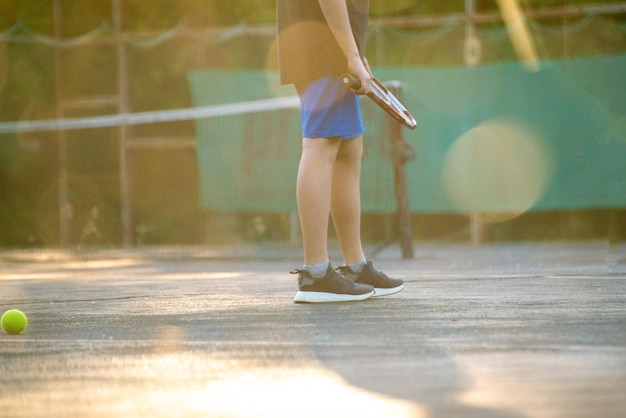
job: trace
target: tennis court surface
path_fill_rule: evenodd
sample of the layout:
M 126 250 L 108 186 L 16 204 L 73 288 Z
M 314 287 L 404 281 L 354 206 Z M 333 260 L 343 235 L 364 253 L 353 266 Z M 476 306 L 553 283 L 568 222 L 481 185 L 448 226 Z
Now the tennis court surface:
M 56 251 L 0 253 L 0 309 L 21 308 L 29 317 L 29 326 L 21 336 L 0 335 L 0 416 L 5 417 L 530 417 L 626 417 L 626 252 L 624 247 L 585 242 L 581 244 L 439 245 L 418 245 L 414 261 L 399 260 L 399 248 L 388 247 L 372 259 L 377 267 L 406 281 L 403 293 L 359 303 L 298 305 L 292 303 L 297 281 L 287 271 L 298 266 L 299 259 L 288 254 L 209 257 L 206 249 L 164 250 L 106 250 L 83 253 Z

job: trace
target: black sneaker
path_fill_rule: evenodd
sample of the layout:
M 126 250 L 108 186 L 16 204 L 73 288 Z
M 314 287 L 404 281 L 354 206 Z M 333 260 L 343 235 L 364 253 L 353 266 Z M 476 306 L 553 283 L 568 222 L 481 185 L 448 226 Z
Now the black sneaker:
M 298 279 L 299 289 L 294 299 L 294 303 L 318 303 L 335 302 L 358 301 L 364 300 L 374 295 L 374 288 L 369 285 L 355 283 L 351 280 L 344 278 L 329 266 L 325 276 L 318 279 L 313 278 L 308 271 L 299 269 L 289 272 L 292 274 L 299 274 Z
M 399 279 L 391 279 L 385 274 L 376 270 L 369 260 L 360 273 L 355 272 L 348 266 L 342 266 L 337 269 L 343 277 L 350 279 L 359 284 L 365 284 L 373 286 L 375 289 L 374 297 L 389 295 L 400 292 L 403 288 L 403 281 Z

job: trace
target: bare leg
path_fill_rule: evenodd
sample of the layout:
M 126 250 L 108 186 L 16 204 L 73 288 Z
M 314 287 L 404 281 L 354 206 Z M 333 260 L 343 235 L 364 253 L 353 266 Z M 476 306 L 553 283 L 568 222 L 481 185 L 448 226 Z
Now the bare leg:
M 345 264 L 348 265 L 362 261 L 365 257 L 363 252 L 360 233 L 361 223 L 360 180 L 361 161 L 363 149 L 362 137 L 342 141 L 338 151 L 332 174 L 331 205 L 331 210 L 333 221 L 338 237 Z
M 303 138 L 302 152 L 297 179 L 297 202 L 303 240 L 304 254 L 304 264 L 313 266 L 324 263 L 329 259 L 327 247 L 328 226 L 331 203 L 331 187 L 333 175 L 333 168 L 341 142 L 339 138 Z

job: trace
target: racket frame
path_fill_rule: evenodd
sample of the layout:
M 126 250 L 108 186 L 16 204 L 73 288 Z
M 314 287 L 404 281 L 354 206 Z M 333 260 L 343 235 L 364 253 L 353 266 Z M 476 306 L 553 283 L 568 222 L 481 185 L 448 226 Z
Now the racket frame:
M 384 110 L 402 124 L 410 129 L 414 129 L 417 127 L 417 123 L 414 118 L 401 102 L 376 78 L 372 76 L 372 81 L 370 85 L 370 92 L 366 95 Z M 360 87 L 360 83 L 357 78 L 350 74 L 344 74 L 342 77 L 342 82 L 353 90 L 358 90 Z

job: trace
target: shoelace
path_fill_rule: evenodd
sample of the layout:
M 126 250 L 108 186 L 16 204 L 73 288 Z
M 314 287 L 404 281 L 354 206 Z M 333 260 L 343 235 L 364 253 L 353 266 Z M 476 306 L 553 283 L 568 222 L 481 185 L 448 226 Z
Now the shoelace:
M 340 272 L 341 276 L 350 280 L 348 277 L 354 277 L 353 281 L 357 278 L 359 274 L 363 273 L 364 270 L 368 268 L 371 272 L 374 277 L 370 278 L 367 282 L 377 283 L 384 282 L 391 279 L 384 273 L 376 270 L 369 262 L 360 273 L 356 273 L 351 270 L 349 266 L 340 266 L 335 269 Z
M 354 281 L 355 280 L 350 277 L 356 277 L 357 274 L 352 271 L 348 266 L 340 266 L 334 269 L 339 273 L 339 274 L 342 278 Z

